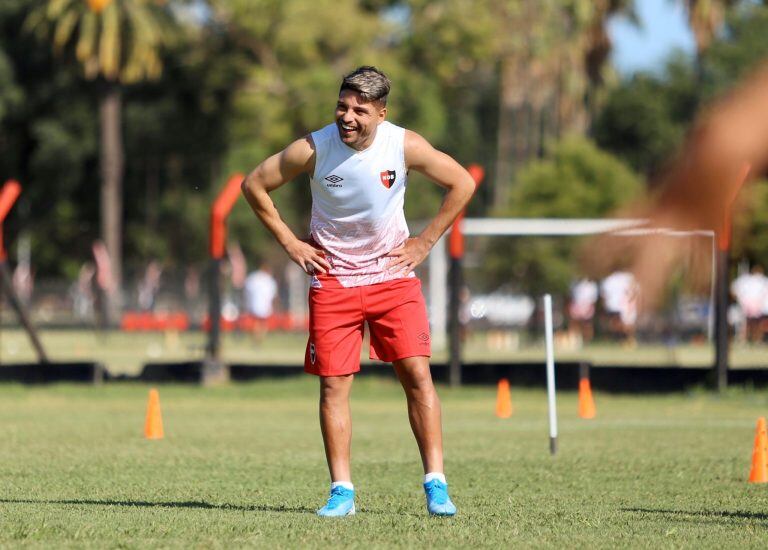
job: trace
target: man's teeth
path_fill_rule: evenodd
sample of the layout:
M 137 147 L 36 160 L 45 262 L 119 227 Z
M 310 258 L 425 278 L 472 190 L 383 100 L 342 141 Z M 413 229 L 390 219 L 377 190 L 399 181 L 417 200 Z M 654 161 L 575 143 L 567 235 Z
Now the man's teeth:
M 344 130 L 353 130 L 354 128 L 354 127 L 346 125 L 342 123 L 341 125 Z

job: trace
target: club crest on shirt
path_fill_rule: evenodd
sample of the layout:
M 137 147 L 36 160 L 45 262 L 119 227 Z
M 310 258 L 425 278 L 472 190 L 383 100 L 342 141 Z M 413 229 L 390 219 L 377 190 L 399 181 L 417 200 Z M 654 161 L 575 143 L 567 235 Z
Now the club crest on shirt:
M 380 173 L 380 179 L 382 184 L 388 189 L 392 186 L 395 181 L 396 177 L 396 170 L 386 170 L 381 172 Z

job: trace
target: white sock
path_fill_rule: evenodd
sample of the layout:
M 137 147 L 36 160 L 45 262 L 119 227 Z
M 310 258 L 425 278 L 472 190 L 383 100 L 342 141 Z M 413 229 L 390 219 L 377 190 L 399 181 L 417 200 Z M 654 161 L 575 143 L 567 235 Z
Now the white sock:
M 425 475 L 424 479 L 424 483 L 428 483 L 433 480 L 437 479 L 446 485 L 447 483 L 445 475 L 441 472 L 430 472 Z
M 337 481 L 331 483 L 331 491 L 335 488 L 340 486 L 345 488 L 346 489 L 350 490 L 354 490 L 354 487 L 351 481 Z

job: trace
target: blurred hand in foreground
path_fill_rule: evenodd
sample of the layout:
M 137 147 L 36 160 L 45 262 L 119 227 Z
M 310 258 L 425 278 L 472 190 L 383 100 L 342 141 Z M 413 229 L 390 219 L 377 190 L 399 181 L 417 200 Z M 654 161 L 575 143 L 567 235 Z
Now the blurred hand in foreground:
M 705 229 L 719 232 L 723 229 L 726 215 L 732 207 L 739 190 L 748 177 L 763 174 L 768 166 L 768 61 L 764 63 L 726 96 L 709 105 L 699 116 L 682 149 L 644 199 L 619 213 L 620 217 L 649 220 L 649 228 L 667 228 L 677 230 Z M 704 239 L 671 238 L 663 235 L 630 238 L 602 235 L 591 240 L 585 250 L 585 261 L 593 273 L 607 273 L 623 260 L 629 259 L 629 266 L 636 276 L 643 291 L 644 305 L 652 307 L 658 304 L 671 273 L 684 259 L 690 262 L 691 272 L 707 279 L 710 272 L 710 243 Z

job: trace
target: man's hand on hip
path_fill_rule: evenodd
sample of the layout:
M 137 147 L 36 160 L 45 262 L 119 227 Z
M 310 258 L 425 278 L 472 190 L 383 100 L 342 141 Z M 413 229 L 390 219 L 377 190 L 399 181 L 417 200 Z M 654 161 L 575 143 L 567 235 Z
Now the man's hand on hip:
M 397 272 L 404 271 L 406 275 L 410 274 L 428 255 L 430 248 L 428 244 L 418 237 L 407 239 L 404 245 L 391 251 L 387 256 L 395 259 L 388 268 L 390 272 Z
M 295 262 L 308 274 L 313 274 L 318 271 L 321 273 L 327 273 L 331 266 L 324 256 L 322 251 L 301 240 L 297 239 L 284 248 L 290 258 Z

